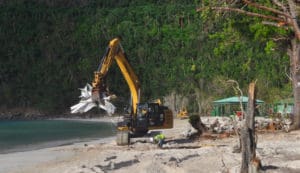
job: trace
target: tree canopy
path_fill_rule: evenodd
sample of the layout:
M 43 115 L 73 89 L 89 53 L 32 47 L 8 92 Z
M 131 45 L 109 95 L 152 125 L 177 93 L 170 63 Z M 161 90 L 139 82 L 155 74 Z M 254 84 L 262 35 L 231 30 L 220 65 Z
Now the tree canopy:
M 290 96 L 292 92 L 290 82 L 286 75 L 289 70 L 289 58 L 286 53 L 287 45 L 283 42 L 278 43 L 275 36 L 286 36 L 290 34 L 289 30 L 262 25 L 260 19 L 250 19 L 230 12 L 223 14 L 214 15 L 209 11 L 201 13 L 196 12 L 196 8 L 200 6 L 202 2 L 194 1 L 174 1 L 168 0 L 152 1 L 137 0 L 133 1 L 125 0 L 98 1 L 94 0 L 73 1 L 69 0 L 30 0 L 11 0 L 0 3 L 0 46 L 1 61 L 0 66 L 0 105 L 5 108 L 20 107 L 30 107 L 47 112 L 58 113 L 68 111 L 70 106 L 78 101 L 79 88 L 92 81 L 93 73 L 96 69 L 109 40 L 117 36 L 122 36 L 122 44 L 134 69 L 142 84 L 142 97 L 143 101 L 155 98 L 162 98 L 174 93 L 188 97 L 191 103 L 200 103 L 210 98 L 218 98 L 233 95 L 233 91 L 225 89 L 218 81 L 226 79 L 233 79 L 239 82 L 241 88 L 247 90 L 248 83 L 256 79 L 259 90 L 257 97 L 270 103 L 278 98 Z M 125 100 L 129 98 L 129 90 L 115 63 L 109 72 L 108 83 L 111 91 Z M 199 104 L 191 104 L 191 110 L 199 111 Z M 275 37 L 269 37 L 271 33 Z

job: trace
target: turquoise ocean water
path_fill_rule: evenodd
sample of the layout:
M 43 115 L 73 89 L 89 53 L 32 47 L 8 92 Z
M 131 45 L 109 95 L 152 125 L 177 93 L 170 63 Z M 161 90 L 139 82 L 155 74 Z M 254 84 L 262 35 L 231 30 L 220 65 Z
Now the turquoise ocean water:
M 92 121 L 61 120 L 36 120 L 34 121 L 0 121 L 0 153 L 5 153 L 22 151 L 38 149 L 42 148 L 58 146 L 71 144 L 77 142 L 82 142 L 109 137 L 114 135 L 114 131 L 115 129 L 111 123 L 98 122 Z

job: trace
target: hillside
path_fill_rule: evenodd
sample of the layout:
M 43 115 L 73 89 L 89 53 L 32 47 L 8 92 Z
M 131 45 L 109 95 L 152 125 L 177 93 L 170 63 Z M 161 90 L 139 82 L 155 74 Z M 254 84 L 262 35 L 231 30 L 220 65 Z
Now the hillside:
M 258 22 L 254 24 L 249 19 L 231 14 L 213 16 L 203 13 L 198 13 L 194 10 L 202 3 L 197 2 L 165 0 L 159 1 L 128 1 L 114 0 L 110 1 L 80 0 L 75 1 L 67 0 L 60 1 L 56 0 L 9 0 L 0 2 L 0 60 L 0 104 L 2 110 L 17 108 L 32 109 L 53 114 L 68 112 L 69 107 L 78 101 L 79 92 L 77 89 L 92 81 L 93 73 L 96 69 L 109 40 L 117 36 L 123 36 L 122 44 L 142 84 L 142 101 L 157 98 L 166 98 L 173 99 L 177 95 L 176 108 L 184 105 L 183 100 L 187 100 L 189 112 L 208 112 L 210 101 L 217 98 L 229 96 L 235 94 L 233 90 L 222 85 L 222 81 L 233 79 L 239 82 L 241 88 L 245 90 L 249 82 L 258 79 L 259 92 L 257 97 L 270 103 L 276 99 L 289 96 L 291 92 L 291 86 L 286 76 L 289 66 L 285 43 L 274 43 L 270 38 L 270 34 L 279 32 L 267 27 L 262 29 Z M 118 69 L 115 65 L 109 72 L 108 84 L 112 92 L 119 96 L 120 107 L 128 103 L 130 92 Z M 289 34 L 282 31 L 283 35 Z

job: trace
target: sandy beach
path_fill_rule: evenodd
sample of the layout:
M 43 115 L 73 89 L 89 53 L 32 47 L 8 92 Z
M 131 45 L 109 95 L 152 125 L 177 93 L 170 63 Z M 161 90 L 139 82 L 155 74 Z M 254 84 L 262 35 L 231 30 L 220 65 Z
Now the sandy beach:
M 64 146 L 31 151 L 5 154 L 0 154 L 0 172 L 7 173 L 103 173 L 107 172 L 118 173 L 123 173 L 127 172 L 136 173 L 144 172 L 149 173 L 171 173 L 175 172 L 184 173 L 194 173 L 239 172 L 241 159 L 241 154 L 232 152 L 238 140 L 236 136 L 223 137 L 222 135 L 216 135 L 212 137 L 203 137 L 194 141 L 183 138 L 182 133 L 190 126 L 187 119 L 182 120 L 176 119 L 173 129 L 161 130 L 166 136 L 167 142 L 162 149 L 158 148 L 156 144 L 137 142 L 129 146 L 117 146 L 115 142 L 115 137 L 107 138 L 100 140 L 93 141 Z M 300 131 L 293 131 L 289 133 L 281 132 L 267 132 L 258 134 L 258 138 L 257 155 L 261 160 L 265 172 L 300 172 Z M 108 117 L 107 121 L 110 121 Z

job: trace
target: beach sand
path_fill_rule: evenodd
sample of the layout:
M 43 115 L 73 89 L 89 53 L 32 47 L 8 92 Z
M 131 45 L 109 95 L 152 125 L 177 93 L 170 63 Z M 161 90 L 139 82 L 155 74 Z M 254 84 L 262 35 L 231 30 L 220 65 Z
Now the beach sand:
M 232 152 L 234 147 L 239 142 L 235 135 L 224 138 L 217 135 L 213 137 L 203 137 L 194 141 L 185 139 L 181 134 L 190 126 L 187 119 L 181 120 L 175 119 L 173 129 L 162 130 L 166 137 L 167 144 L 165 144 L 163 149 L 158 148 L 156 144 L 138 142 L 128 146 L 117 146 L 114 137 L 93 141 L 64 146 L 24 152 L 4 154 L 0 154 L 0 172 L 7 173 L 100 173 L 104 172 L 121 173 L 139 173 L 143 172 L 148 173 L 194 173 L 239 172 L 241 159 L 241 154 Z M 279 132 L 267 132 L 258 134 L 257 156 L 261 159 L 264 170 L 264 172 L 300 172 L 300 131 L 293 131 L 289 133 Z

